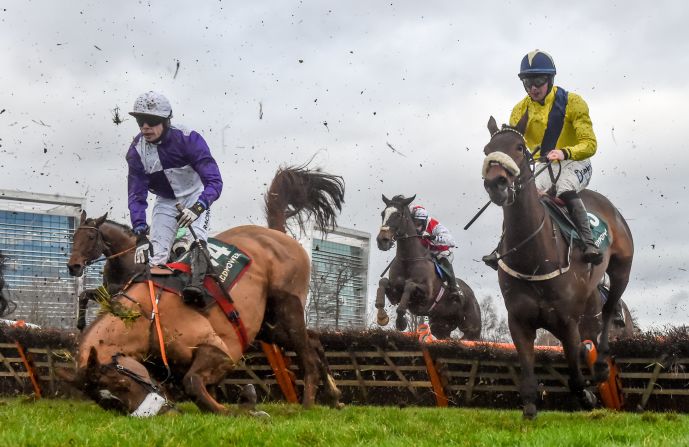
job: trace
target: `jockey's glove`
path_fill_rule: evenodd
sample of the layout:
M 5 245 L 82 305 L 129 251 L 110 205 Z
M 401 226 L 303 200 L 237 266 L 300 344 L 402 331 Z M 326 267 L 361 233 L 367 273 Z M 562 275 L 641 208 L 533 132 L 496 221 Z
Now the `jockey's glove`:
M 179 226 L 185 228 L 190 226 L 206 209 L 205 205 L 199 201 L 198 201 L 191 206 L 183 210 L 177 215 L 176 219 Z
M 149 240 L 146 234 L 144 233 L 137 236 L 137 241 L 135 253 L 134 258 L 136 264 L 147 264 L 149 257 L 153 255 L 153 250 L 152 245 Z
M 436 239 L 437 238 L 433 235 L 429 233 L 424 231 L 422 234 L 422 238 L 426 239 L 430 241 L 432 241 Z

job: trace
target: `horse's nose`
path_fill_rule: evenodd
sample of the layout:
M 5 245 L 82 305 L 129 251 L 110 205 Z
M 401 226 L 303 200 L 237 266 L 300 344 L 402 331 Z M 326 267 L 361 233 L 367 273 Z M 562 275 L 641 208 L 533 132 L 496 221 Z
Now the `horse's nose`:
M 389 249 L 391 241 L 390 238 L 384 235 L 380 235 L 376 238 L 377 244 L 379 249 L 384 251 Z
M 68 269 L 71 276 L 76 276 L 78 277 L 82 275 L 84 266 L 82 264 L 78 263 L 70 263 L 72 264 L 68 264 Z
M 509 185 L 509 182 L 506 176 L 502 175 L 499 175 L 489 179 L 488 178 L 484 180 L 484 188 L 487 190 L 496 189 L 494 190 L 502 191 L 506 190 Z

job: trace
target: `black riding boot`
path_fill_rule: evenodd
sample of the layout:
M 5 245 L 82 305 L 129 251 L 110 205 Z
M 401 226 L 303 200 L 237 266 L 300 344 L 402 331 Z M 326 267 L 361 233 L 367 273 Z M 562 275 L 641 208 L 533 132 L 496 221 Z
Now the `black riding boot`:
M 565 201 L 571 217 L 579 232 L 586 246 L 584 252 L 584 261 L 596 265 L 602 262 L 603 256 L 594 244 L 588 215 L 584 204 L 576 191 L 567 191 L 559 196 Z
M 186 304 L 194 304 L 203 305 L 204 301 L 203 298 L 204 296 L 203 281 L 208 271 L 208 264 L 207 259 L 203 251 L 206 249 L 206 241 L 193 242 L 190 250 L 191 254 L 191 282 L 182 290 L 183 299 Z
M 488 266 L 497 271 L 498 269 L 498 249 L 499 245 L 497 246 L 495 250 L 488 255 L 486 255 L 482 257 L 482 261 Z
M 437 258 L 438 263 L 443 267 L 448 276 L 447 279 L 450 292 L 450 296 L 459 301 L 461 301 L 461 295 L 459 291 L 454 272 L 452 264 L 448 258 L 444 257 Z

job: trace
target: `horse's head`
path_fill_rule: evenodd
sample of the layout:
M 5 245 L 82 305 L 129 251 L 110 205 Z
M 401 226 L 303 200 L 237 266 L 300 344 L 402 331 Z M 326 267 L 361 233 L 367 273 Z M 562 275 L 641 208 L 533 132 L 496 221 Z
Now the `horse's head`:
M 87 218 L 85 211 L 82 211 L 79 225 L 75 231 L 73 238 L 72 252 L 68 264 L 69 273 L 73 276 L 82 276 L 85 268 L 89 263 L 101 256 L 105 247 L 103 236 L 100 230 L 100 226 L 104 223 L 107 217 L 107 213 L 97 219 Z
M 515 184 L 521 173 L 529 172 L 530 153 L 526 147 L 523 135 L 529 115 L 525 114 L 515 128 L 504 125 L 499 129 L 494 118 L 491 116 L 488 123 L 488 129 L 491 135 L 491 139 L 484 149 L 486 156 L 483 163 L 482 174 L 484 181 L 484 187 L 488 193 L 492 202 L 500 206 L 511 204 L 516 193 Z
M 415 199 L 415 195 L 409 198 L 405 198 L 400 195 L 395 196 L 391 199 L 387 199 L 383 194 L 382 199 L 387 207 L 381 212 L 382 220 L 382 225 L 376 239 L 379 250 L 388 251 L 394 245 L 394 241 L 401 236 L 406 236 L 410 228 L 414 231 L 410 212 L 408 206 Z
M 145 367 L 133 358 L 118 354 L 114 355 L 110 363 L 104 364 L 99 363 L 97 350 L 92 346 L 85 368 L 77 371 L 75 378 L 71 381 L 73 385 L 79 386 L 82 391 L 106 410 L 113 410 L 134 416 L 143 417 L 152 416 L 166 412 L 171 408 L 161 389 L 156 384 Z

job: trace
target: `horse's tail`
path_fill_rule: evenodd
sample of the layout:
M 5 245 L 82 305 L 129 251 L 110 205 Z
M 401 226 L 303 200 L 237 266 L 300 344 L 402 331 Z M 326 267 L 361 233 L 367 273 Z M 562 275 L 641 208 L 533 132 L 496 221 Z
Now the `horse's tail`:
M 296 217 L 301 229 L 308 218 L 313 217 L 317 229 L 326 232 L 336 226 L 336 217 L 344 202 L 344 182 L 341 176 L 331 175 L 320 171 L 320 169 L 310 170 L 306 166 L 294 167 L 290 166 L 278 170 L 265 196 L 265 210 L 268 227 L 286 233 L 286 220 L 292 217 Z
M 5 296 L 5 285 L 4 272 L 5 268 L 6 256 L 0 253 L 0 317 L 2 317 L 13 312 L 16 307 L 15 303 Z

